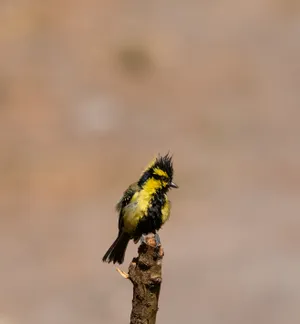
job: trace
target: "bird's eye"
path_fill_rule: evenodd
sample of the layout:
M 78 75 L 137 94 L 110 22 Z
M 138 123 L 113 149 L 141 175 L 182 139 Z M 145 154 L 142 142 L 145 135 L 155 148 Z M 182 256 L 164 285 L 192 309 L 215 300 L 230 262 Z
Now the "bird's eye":
M 158 175 L 154 174 L 153 177 L 155 180 L 159 180 L 162 178 Z

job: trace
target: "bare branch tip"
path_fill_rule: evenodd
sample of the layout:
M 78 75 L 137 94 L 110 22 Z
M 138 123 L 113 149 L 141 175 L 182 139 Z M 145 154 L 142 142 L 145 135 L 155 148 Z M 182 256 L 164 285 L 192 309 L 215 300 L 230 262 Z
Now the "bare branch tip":
M 129 279 L 129 274 L 118 268 L 116 268 L 116 270 L 123 278 L 128 279 Z

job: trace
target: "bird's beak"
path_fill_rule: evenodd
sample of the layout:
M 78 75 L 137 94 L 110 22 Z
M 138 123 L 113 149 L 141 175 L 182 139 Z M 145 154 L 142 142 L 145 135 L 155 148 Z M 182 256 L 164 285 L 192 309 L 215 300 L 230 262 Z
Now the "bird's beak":
M 173 182 L 171 182 L 170 187 L 173 188 L 179 188 L 178 185 Z

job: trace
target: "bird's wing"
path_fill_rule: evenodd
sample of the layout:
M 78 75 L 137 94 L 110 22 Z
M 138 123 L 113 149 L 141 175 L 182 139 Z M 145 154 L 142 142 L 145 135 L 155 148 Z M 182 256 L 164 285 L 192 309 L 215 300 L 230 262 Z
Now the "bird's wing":
M 121 229 L 122 228 L 123 208 L 129 204 L 133 196 L 136 192 L 140 190 L 140 188 L 137 183 L 135 183 L 131 184 L 123 194 L 122 198 L 119 201 L 116 206 L 116 209 L 119 213 L 119 229 Z
M 119 213 L 123 207 L 124 208 L 127 204 L 128 205 L 131 199 L 135 192 L 139 191 L 140 189 L 137 183 L 134 183 L 130 185 L 123 194 L 122 198 L 119 201 L 116 206 L 116 209 Z

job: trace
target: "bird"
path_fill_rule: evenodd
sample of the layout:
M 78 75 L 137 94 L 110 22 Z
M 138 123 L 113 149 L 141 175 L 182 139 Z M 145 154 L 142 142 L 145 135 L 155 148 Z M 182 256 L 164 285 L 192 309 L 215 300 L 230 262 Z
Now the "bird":
M 171 155 L 168 153 L 163 156 L 159 155 L 155 157 L 142 173 L 138 181 L 130 185 L 124 193 L 122 197 L 116 205 L 116 210 L 119 214 L 118 227 L 118 236 L 103 257 L 102 261 L 108 263 L 112 262 L 122 264 L 124 260 L 126 249 L 131 238 L 136 244 L 140 239 L 144 243 L 144 236 L 150 233 L 155 233 L 156 243 L 161 244 L 157 232 L 161 227 L 169 218 L 170 214 L 171 204 L 166 193 L 172 188 L 178 188 L 178 185 L 173 182 L 173 164 Z

